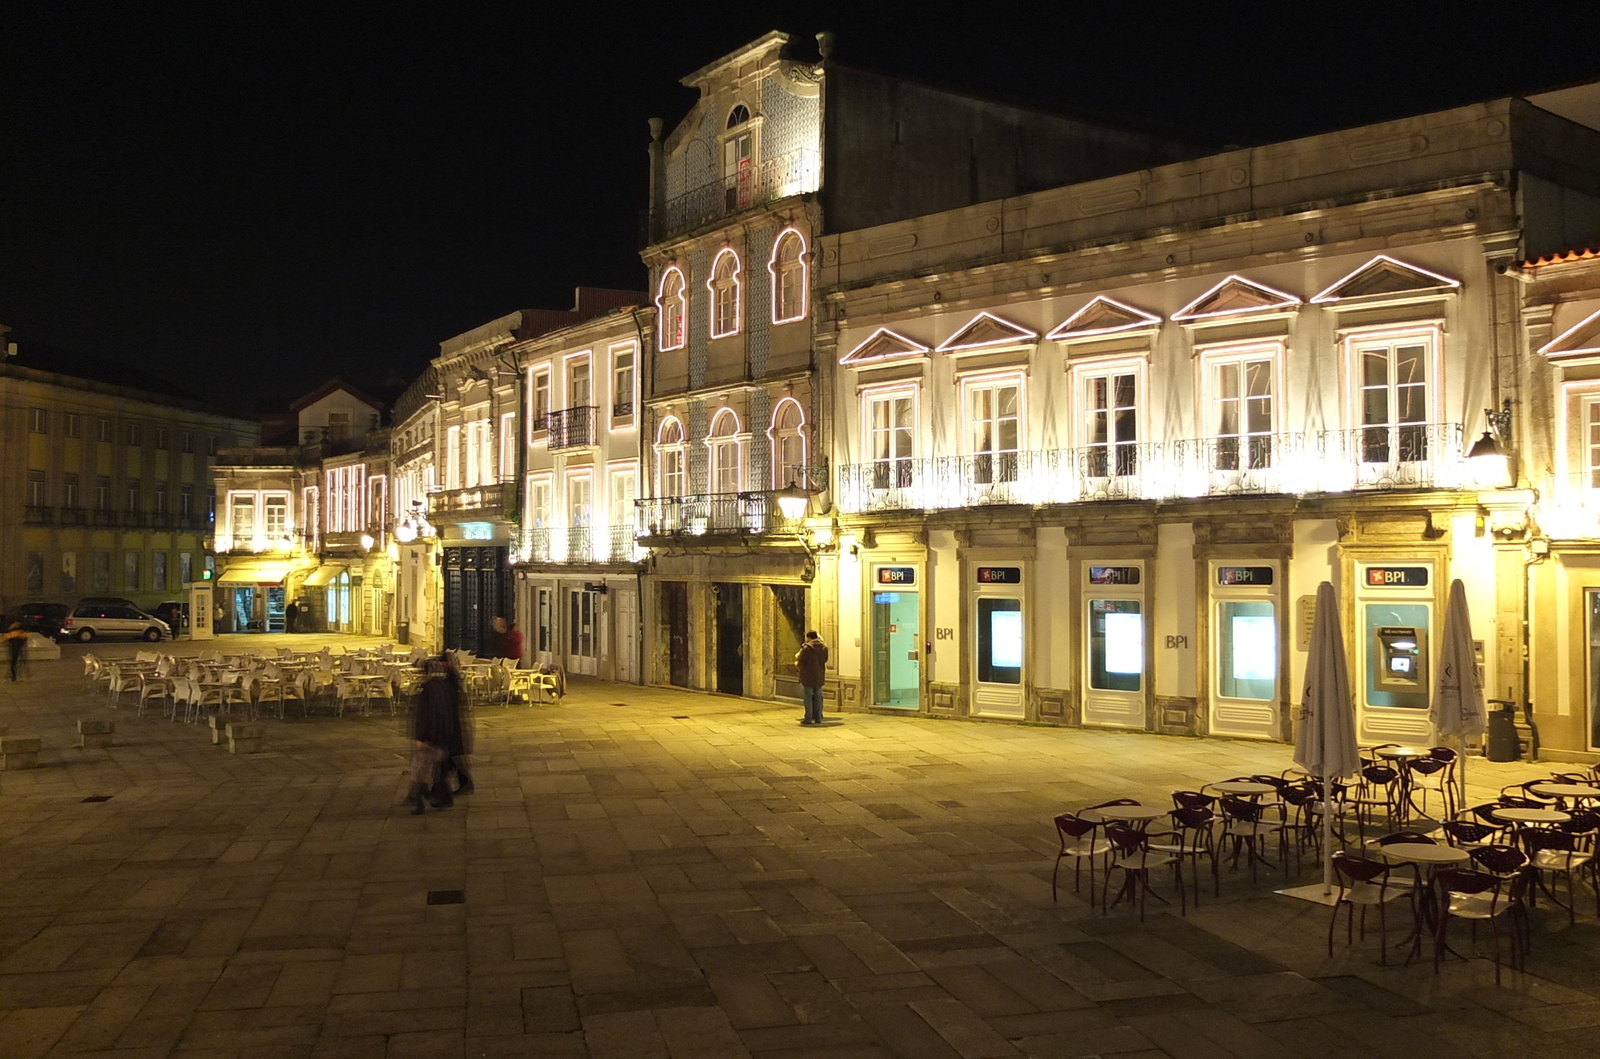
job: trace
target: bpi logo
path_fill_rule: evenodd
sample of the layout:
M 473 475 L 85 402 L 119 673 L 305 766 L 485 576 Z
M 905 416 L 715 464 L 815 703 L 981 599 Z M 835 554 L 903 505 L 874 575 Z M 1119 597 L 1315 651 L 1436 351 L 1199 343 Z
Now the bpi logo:
M 1419 587 L 1428 585 L 1428 570 L 1424 567 L 1369 567 L 1366 571 L 1366 583 L 1368 587 Z

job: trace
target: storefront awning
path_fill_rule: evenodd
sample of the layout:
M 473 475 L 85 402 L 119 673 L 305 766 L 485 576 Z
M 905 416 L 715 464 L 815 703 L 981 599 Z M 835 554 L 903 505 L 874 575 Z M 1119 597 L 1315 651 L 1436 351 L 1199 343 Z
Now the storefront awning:
M 320 566 L 309 574 L 303 583 L 304 587 L 322 587 L 328 585 L 340 575 L 348 566 L 344 563 L 327 563 Z
M 252 559 L 231 561 L 218 578 L 216 583 L 221 586 L 236 585 L 282 585 L 291 565 L 288 560 Z

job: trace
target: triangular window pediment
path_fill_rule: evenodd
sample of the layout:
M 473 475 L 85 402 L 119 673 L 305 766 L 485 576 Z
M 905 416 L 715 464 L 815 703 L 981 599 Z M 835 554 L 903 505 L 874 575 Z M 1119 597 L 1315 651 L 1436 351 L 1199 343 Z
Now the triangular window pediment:
M 1541 354 L 1556 360 L 1570 357 L 1600 355 L 1600 311 L 1596 311 L 1558 336 L 1539 350 Z
M 925 356 L 929 351 L 928 347 L 887 328 L 880 328 L 840 360 L 841 365 L 852 365 L 910 356 Z
M 1161 317 L 1103 296 L 1093 299 L 1050 332 L 1046 337 L 1052 340 L 1066 340 L 1114 334 L 1130 331 L 1152 329 L 1160 325 Z
M 985 312 L 981 312 L 936 349 L 940 352 L 961 352 L 1027 344 L 1037 341 L 1037 333 Z
M 1291 310 L 1300 305 L 1301 301 L 1295 296 L 1237 276 L 1229 276 L 1171 316 L 1174 321 L 1194 321 Z
M 1311 299 L 1313 304 L 1328 304 L 1347 300 L 1370 299 L 1412 294 L 1450 292 L 1460 287 L 1459 281 L 1383 255 L 1379 255 L 1339 280 Z

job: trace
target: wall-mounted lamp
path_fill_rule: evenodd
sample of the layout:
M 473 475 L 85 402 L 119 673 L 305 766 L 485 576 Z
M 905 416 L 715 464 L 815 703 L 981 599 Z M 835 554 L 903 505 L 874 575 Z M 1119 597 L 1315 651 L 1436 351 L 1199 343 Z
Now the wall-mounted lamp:
M 1485 409 L 1486 428 L 1467 455 L 1475 482 L 1482 488 L 1507 488 L 1512 485 L 1509 454 L 1512 411 L 1511 399 L 1506 398 L 1500 410 Z
M 359 539 L 359 543 L 364 551 L 370 552 L 376 542 L 374 538 L 369 533 L 362 533 Z

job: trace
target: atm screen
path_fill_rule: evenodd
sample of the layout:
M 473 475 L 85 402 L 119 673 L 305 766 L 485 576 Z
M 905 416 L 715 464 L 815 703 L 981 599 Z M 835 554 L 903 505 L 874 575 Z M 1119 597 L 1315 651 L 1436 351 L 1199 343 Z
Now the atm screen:
M 1390 668 L 1391 672 L 1406 674 L 1412 673 L 1413 659 L 1408 657 L 1394 657 L 1390 659 Z

